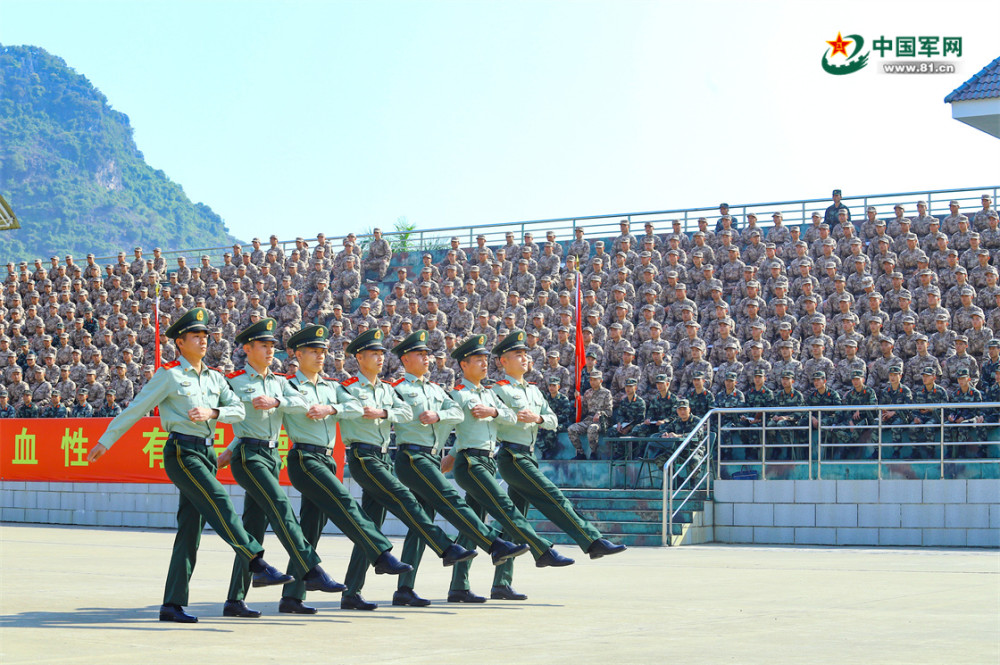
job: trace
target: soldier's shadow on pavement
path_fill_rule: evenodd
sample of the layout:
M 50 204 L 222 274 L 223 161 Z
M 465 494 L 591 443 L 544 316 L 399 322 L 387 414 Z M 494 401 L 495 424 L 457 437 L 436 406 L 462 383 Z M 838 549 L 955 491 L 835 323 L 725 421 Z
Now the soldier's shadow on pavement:
M 14 614 L 0 614 L 0 629 L 21 628 L 94 629 L 103 630 L 168 630 L 185 629 L 218 632 L 232 632 L 248 625 L 278 624 L 285 626 L 295 623 L 303 625 L 319 620 L 328 622 L 349 623 L 349 619 L 323 614 L 314 617 L 302 618 L 282 614 L 266 615 L 257 619 L 243 619 L 222 617 L 220 603 L 200 603 L 185 607 L 187 612 L 199 617 L 199 622 L 195 624 L 180 624 L 158 621 L 159 606 L 116 608 L 84 607 L 69 611 L 26 611 Z

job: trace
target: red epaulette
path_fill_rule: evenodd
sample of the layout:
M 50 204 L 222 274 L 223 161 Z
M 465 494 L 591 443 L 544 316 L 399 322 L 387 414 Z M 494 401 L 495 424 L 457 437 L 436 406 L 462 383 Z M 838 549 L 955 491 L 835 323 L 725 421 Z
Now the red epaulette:
M 176 360 L 162 365 L 162 368 L 169 369 L 179 366 L 180 364 L 179 360 Z
M 453 388 L 455 390 L 459 390 L 464 389 L 467 387 L 463 384 L 455 384 Z
M 505 380 L 501 380 L 492 385 L 497 386 L 509 385 L 510 383 L 509 381 Z
M 290 380 L 295 378 L 297 374 L 293 373 L 287 373 L 289 374 L 281 375 L 285 378 Z
M 331 381 L 332 382 L 336 380 L 333 377 L 323 376 L 323 380 L 327 381 Z
M 385 379 L 381 379 L 380 377 L 380 381 L 389 385 L 394 385 L 396 384 L 392 382 Z
M 536 382 L 532 382 L 528 381 L 529 385 L 537 385 L 537 383 Z
M 212 370 L 224 375 L 225 374 L 221 369 L 217 367 L 213 367 L 209 366 L 208 369 Z
M 232 379 L 237 377 L 246 373 L 246 371 L 244 370 L 240 370 L 232 372 L 226 375 L 226 378 Z
M 405 377 L 401 377 L 395 381 L 390 383 L 393 387 L 397 386 L 405 381 Z
M 343 387 L 347 387 L 355 383 L 359 380 L 357 377 L 352 377 L 348 379 L 340 382 L 340 383 Z

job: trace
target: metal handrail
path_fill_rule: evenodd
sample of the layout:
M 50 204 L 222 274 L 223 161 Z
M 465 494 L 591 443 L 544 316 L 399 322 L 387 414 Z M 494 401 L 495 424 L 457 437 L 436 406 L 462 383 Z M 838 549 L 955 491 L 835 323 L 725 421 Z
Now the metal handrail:
M 662 542 L 664 546 L 669 545 L 672 534 L 673 519 L 676 513 L 673 509 L 673 500 L 675 493 L 673 487 L 674 474 L 670 470 L 674 462 L 691 443 L 711 418 L 714 408 L 699 419 L 692 430 L 681 442 L 662 466 L 663 477 L 662 500 Z M 697 446 L 688 456 L 681 468 L 686 464 L 697 450 L 704 444 L 708 449 L 709 436 L 707 432 Z M 703 479 L 692 491 L 696 491 L 701 484 L 711 474 L 704 474 Z M 708 459 L 707 453 L 704 459 Z
M 719 454 L 713 469 L 710 458 L 712 451 L 711 440 L 713 416 L 715 420 L 720 449 L 722 445 L 722 432 L 751 431 L 766 434 L 768 417 L 772 415 L 802 413 L 843 413 L 847 411 L 912 411 L 919 410 L 939 412 L 939 423 L 934 424 L 941 431 L 939 444 L 916 442 L 911 445 L 941 445 L 938 459 L 930 460 L 943 466 L 950 461 L 945 458 L 945 445 L 977 445 L 978 441 L 946 443 L 944 433 L 949 428 L 1000 427 L 1000 422 L 966 423 L 945 423 L 947 411 L 1000 409 L 1000 402 L 961 403 L 900 404 L 781 407 L 743 407 L 713 408 L 699 419 L 690 433 L 682 440 L 662 466 L 663 477 L 662 496 L 662 536 L 664 545 L 670 545 L 674 518 L 698 490 L 710 485 L 712 473 L 703 473 L 696 483 L 688 488 L 689 494 L 675 507 L 674 502 L 699 469 L 707 465 L 717 478 L 723 463 Z M 871 443 L 837 443 L 824 445 L 821 438 L 819 446 L 820 454 L 818 460 L 813 460 L 811 440 L 813 431 L 820 433 L 824 430 L 860 429 L 858 426 L 830 425 L 819 419 L 819 427 L 814 429 L 810 418 L 805 425 L 782 428 L 784 432 L 800 431 L 809 433 L 809 443 L 782 446 L 804 448 L 809 452 L 804 460 L 783 460 L 777 463 L 808 465 L 811 479 L 813 462 L 817 461 L 822 465 L 824 448 L 867 446 Z M 722 423 L 722 415 L 764 414 L 760 426 L 735 426 Z M 876 424 L 860 427 L 867 430 L 876 430 L 880 433 L 876 444 L 878 460 L 840 460 L 839 463 L 878 464 L 881 478 L 882 452 L 882 417 Z M 683 482 L 675 488 L 674 481 L 682 470 L 703 450 L 705 454 L 690 471 Z M 893 425 L 893 429 L 927 429 L 923 424 Z M 761 463 L 766 467 L 765 437 L 761 436 Z M 1000 460 L 984 459 L 985 463 L 1000 463 Z M 756 448 L 757 444 L 738 446 L 744 448 Z M 761 474 L 761 479 L 766 479 L 766 474 Z M 901 445 L 893 443 L 889 447 Z
M 383 231 L 383 237 L 388 240 L 416 236 L 415 249 L 421 252 L 428 238 L 440 239 L 449 236 L 468 237 L 468 242 L 463 247 L 475 246 L 475 236 L 481 234 L 500 238 L 508 231 L 518 231 L 519 240 L 525 232 L 540 233 L 550 230 L 556 231 L 557 240 L 573 239 L 576 227 L 585 221 L 588 233 L 601 233 L 607 227 L 614 231 L 620 221 L 639 222 L 668 222 L 675 218 L 681 220 L 684 233 L 696 230 L 698 217 L 718 215 L 719 204 L 714 205 L 653 211 L 627 212 L 481 224 L 474 226 L 457 226 L 434 229 L 415 229 L 411 231 Z M 928 213 L 945 212 L 948 200 L 977 201 L 981 193 L 990 193 L 995 202 L 1000 191 L 1000 184 L 991 186 L 872 194 L 843 197 L 842 202 L 849 207 L 860 207 L 858 219 L 869 205 L 886 205 L 900 202 L 909 203 L 916 197 L 923 197 L 928 204 Z M 781 211 L 787 224 L 808 222 L 813 208 L 821 212 L 831 203 L 829 198 L 812 198 L 733 204 L 729 205 L 730 214 L 738 218 L 753 210 L 760 210 L 768 216 L 757 224 L 763 229 L 770 228 L 770 212 Z M 168 257 L 190 254 L 207 254 L 214 258 L 231 249 L 232 245 L 162 251 L 161 256 Z M 295 240 L 285 240 L 278 243 L 282 250 L 286 252 L 294 248 Z M 344 236 L 326 236 L 327 241 L 333 243 L 337 252 Z M 96 261 L 115 261 L 117 256 L 97 257 Z M 360 241 L 372 237 L 367 234 L 355 234 Z M 607 224 L 595 226 L 592 222 L 606 220 Z M 311 246 L 318 238 L 304 239 Z M 251 243 L 238 243 L 245 251 Z

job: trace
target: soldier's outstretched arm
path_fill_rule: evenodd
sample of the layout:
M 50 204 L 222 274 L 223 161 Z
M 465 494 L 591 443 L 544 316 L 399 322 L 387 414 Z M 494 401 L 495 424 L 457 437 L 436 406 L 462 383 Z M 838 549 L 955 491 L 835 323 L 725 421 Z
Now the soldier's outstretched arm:
M 93 462 L 97 460 L 123 435 L 144 416 L 163 401 L 171 389 L 171 383 L 169 377 L 169 371 L 161 367 L 140 391 L 126 409 L 112 420 L 98 442 L 88 453 L 88 461 Z

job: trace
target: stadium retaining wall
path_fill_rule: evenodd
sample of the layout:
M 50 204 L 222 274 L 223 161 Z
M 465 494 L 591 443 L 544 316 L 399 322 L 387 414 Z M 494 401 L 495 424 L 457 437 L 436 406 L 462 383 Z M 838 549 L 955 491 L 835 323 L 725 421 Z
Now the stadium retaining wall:
M 175 528 L 179 493 L 173 484 L 25 482 L 2 481 L 0 485 L 0 521 L 74 525 L 155 528 Z M 388 536 L 404 536 L 407 528 L 396 518 L 388 513 L 383 531 Z M 239 485 L 223 485 L 228 491 L 238 513 L 242 514 L 246 492 Z M 292 487 L 285 487 L 297 514 L 299 509 L 300 493 Z M 349 478 L 345 478 L 345 485 L 360 502 L 361 488 Z M 436 522 L 451 535 L 457 532 L 451 525 L 439 518 Z M 329 521 L 323 532 L 329 534 L 337 534 L 341 532 Z
M 715 482 L 714 537 L 715 542 L 750 544 L 908 546 L 958 547 L 1000 547 L 1000 479 L 937 479 L 931 480 L 730 480 Z

